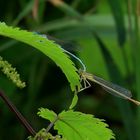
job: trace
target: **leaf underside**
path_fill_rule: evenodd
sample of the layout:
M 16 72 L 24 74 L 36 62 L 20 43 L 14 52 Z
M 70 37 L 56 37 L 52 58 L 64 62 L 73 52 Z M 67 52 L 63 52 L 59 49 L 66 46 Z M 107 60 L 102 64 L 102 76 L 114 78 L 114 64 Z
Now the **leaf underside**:
M 61 50 L 61 47 L 53 41 L 46 38 L 33 32 L 31 32 L 24 30 L 20 30 L 20 28 L 14 28 L 10 26 L 7 26 L 5 23 L 1 22 L 0 23 L 0 35 L 1 35 L 12 38 L 25 43 L 39 50 L 49 57 L 50 58 L 59 66 L 66 76 L 70 84 L 72 91 L 74 91 L 76 87 L 76 86 L 80 87 L 80 80 L 78 73 L 77 75 L 77 70 L 74 64 L 64 52 L 62 48 Z

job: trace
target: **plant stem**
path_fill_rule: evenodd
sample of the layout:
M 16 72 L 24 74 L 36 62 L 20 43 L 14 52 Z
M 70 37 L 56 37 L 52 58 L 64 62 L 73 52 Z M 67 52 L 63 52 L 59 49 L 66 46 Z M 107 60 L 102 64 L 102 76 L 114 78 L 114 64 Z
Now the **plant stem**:
M 57 116 L 54 121 L 49 124 L 46 130 L 46 133 L 50 132 L 49 131 L 53 126 L 58 119 L 59 119 L 58 116 Z
M 9 99 L 4 93 L 0 91 L 0 96 L 8 106 L 12 112 L 14 112 L 16 116 L 19 120 L 21 123 L 32 136 L 35 136 L 36 132 L 35 131 L 27 121 L 24 117 L 18 110 L 16 107 Z

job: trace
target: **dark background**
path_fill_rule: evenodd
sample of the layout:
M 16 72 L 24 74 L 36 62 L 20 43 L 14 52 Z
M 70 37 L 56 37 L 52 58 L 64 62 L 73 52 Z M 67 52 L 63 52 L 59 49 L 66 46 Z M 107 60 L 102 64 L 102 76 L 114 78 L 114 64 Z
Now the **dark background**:
M 63 4 L 58 0 L 50 0 L 49 2 L 46 0 L 34 0 L 30 1 L 26 0 L 0 0 L 0 21 L 12 26 L 17 26 L 26 30 L 38 32 L 42 34 L 48 34 L 62 41 L 64 45 L 61 44 L 64 48 L 77 55 L 85 64 L 88 72 L 95 74 L 107 80 L 111 81 L 131 90 L 134 98 L 140 101 L 140 68 L 139 64 L 140 56 L 139 29 L 138 27 L 139 10 L 140 3 L 136 0 L 115 0 L 65 0 Z M 0 90 L 4 92 L 12 101 L 37 131 L 44 127 L 46 128 L 49 122 L 47 122 L 36 115 L 39 107 L 46 107 L 53 110 L 58 113 L 63 110 L 69 107 L 73 94 L 70 89 L 69 84 L 66 78 L 60 69 L 56 66 L 54 62 L 37 50 L 25 44 L 0 36 L 0 55 L 6 60 L 16 67 L 22 78 L 27 83 L 27 87 L 22 90 L 18 89 L 1 71 L 0 76 Z M 109 126 L 116 135 L 116 139 L 121 140 L 140 140 L 140 108 L 133 104 L 125 100 L 117 98 L 105 92 L 99 85 L 92 84 L 92 88 L 85 90 L 79 94 L 79 101 L 76 110 L 86 113 L 90 113 L 101 119 L 105 119 Z M 28 132 L 24 129 L 15 116 L 7 107 L 1 99 L 0 102 L 0 140 L 23 140 L 29 136 Z M 79 63 L 73 59 L 79 69 L 81 67 Z M 55 4 L 54 2 L 60 2 Z

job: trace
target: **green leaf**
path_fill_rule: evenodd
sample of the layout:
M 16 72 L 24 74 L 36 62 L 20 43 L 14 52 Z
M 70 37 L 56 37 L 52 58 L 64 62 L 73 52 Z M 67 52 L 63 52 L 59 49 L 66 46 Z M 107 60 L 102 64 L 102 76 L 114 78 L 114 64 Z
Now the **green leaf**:
M 64 50 L 57 44 L 51 40 L 48 39 L 41 35 L 39 35 L 33 32 L 29 32 L 25 30 L 20 30 L 19 28 L 15 28 L 7 26 L 5 23 L 1 22 L 0 23 L 0 35 L 1 35 L 12 38 L 25 43 L 32 46 L 33 47 L 39 50 L 52 59 L 62 70 L 66 76 L 70 84 L 72 91 L 74 91 L 76 86 L 80 87 L 80 78 L 78 74 L 77 75 L 77 70 L 74 64 L 64 52 Z
M 104 121 L 93 117 L 93 115 L 81 113 L 82 112 L 75 112 L 71 110 L 69 111 L 65 111 L 61 112 L 58 116 L 58 120 L 55 122 L 54 127 L 55 130 L 58 130 L 58 134 L 61 135 L 62 135 L 63 138 L 67 140 L 106 140 L 115 139 L 114 136 L 113 132 L 109 129 L 107 127 L 109 126 L 103 122 Z M 51 118 L 49 117 L 51 113 L 52 112 L 47 109 L 46 113 L 45 114 L 45 110 L 40 110 L 40 112 L 38 114 L 42 117 L 51 121 L 55 121 L 52 118 L 56 119 L 55 118 L 55 114 L 53 113 L 54 116 Z
M 108 0 L 110 6 L 112 11 L 112 13 L 114 17 L 116 24 L 117 31 L 118 35 L 118 41 L 121 47 L 122 46 L 123 46 L 125 42 L 126 38 L 126 32 L 125 28 L 124 15 L 122 7 L 122 1 L 121 0 L 111 1 L 113 0 Z
M 54 112 L 48 109 L 42 108 L 40 108 L 38 113 L 37 114 L 41 117 L 45 119 L 50 120 L 52 123 L 53 119 L 54 121 L 55 119 L 57 116 L 58 115 Z
M 33 2 L 35 1 L 31 0 L 33 1 L 29 1 L 25 7 L 18 15 L 15 20 L 14 19 L 13 25 L 17 25 L 20 21 L 22 19 L 30 12 L 31 12 L 33 6 Z
M 78 97 L 77 93 L 75 93 L 73 98 L 72 101 L 71 105 L 70 105 L 69 109 L 73 109 L 76 105 L 78 101 Z
M 72 17 L 74 17 L 80 19 L 83 17 L 79 14 L 81 13 L 79 13 L 74 9 L 66 3 L 63 1 L 58 1 L 57 4 L 55 0 L 51 0 L 53 1 L 50 1 L 53 5 L 57 7 L 61 10 L 66 14 Z

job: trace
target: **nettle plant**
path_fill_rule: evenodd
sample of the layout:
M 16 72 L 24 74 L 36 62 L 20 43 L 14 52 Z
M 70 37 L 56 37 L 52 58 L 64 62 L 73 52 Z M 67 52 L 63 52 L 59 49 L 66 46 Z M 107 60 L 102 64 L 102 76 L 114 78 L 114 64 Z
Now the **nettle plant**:
M 94 117 L 93 115 L 80 112 L 76 111 L 73 109 L 76 105 L 78 100 L 78 92 L 81 88 L 81 83 L 80 76 L 81 76 L 78 71 L 74 64 L 70 59 L 68 55 L 65 53 L 68 53 L 57 44 L 54 41 L 50 40 L 42 35 L 37 34 L 34 32 L 29 32 L 25 30 L 20 30 L 19 28 L 15 28 L 7 26 L 5 23 L 1 22 L 0 25 L 0 35 L 12 38 L 13 39 L 20 41 L 29 45 L 39 50 L 49 57 L 55 62 L 57 66 L 59 66 L 67 78 L 70 84 L 71 89 L 74 94 L 71 104 L 68 110 L 64 110 L 58 114 L 46 108 L 40 108 L 37 114 L 39 116 L 42 118 L 50 121 L 50 124 L 38 132 L 35 132 L 34 130 L 12 103 L 11 103 L 6 95 L 2 92 L 0 92 L 0 95 L 2 98 L 10 108 L 13 112 L 14 111 L 21 122 L 30 133 L 31 136 L 28 137 L 29 140 L 106 140 L 115 139 L 113 132 L 109 129 L 107 124 L 102 120 Z M 7 75 L 18 87 L 23 88 L 25 87 L 25 82 L 22 82 L 18 73 L 17 73 L 15 68 L 14 68 L 6 61 L 1 57 L 0 58 L 0 67 L 3 73 Z M 58 135 L 54 136 L 48 130 L 52 129 L 57 130 L 57 134 Z

